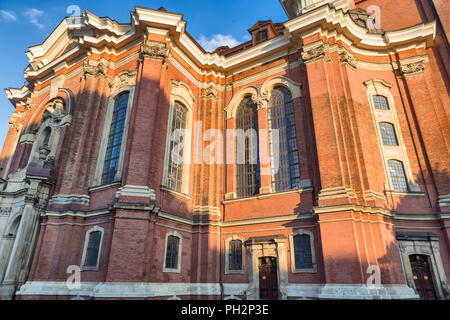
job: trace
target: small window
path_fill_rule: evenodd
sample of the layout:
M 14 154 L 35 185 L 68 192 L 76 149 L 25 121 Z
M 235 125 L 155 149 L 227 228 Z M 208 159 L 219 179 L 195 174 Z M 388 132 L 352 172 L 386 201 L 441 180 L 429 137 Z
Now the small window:
M 165 268 L 168 269 L 178 269 L 179 246 L 180 242 L 180 238 L 176 236 L 170 235 L 172 236 L 168 236 L 167 241 L 166 253 Z
M 125 92 L 116 98 L 111 122 L 104 164 L 102 175 L 102 184 L 108 184 L 114 182 L 116 174 L 118 170 L 121 151 L 123 134 L 125 125 L 125 122 L 129 97 L 129 92 Z
M 256 37 L 256 43 L 258 43 L 264 41 L 268 39 L 268 33 L 266 29 L 258 31 L 257 30 Z
M 229 270 L 232 271 L 238 271 L 242 270 L 242 241 L 240 240 L 231 240 L 229 243 Z
M 312 269 L 313 267 L 312 255 L 310 235 L 306 234 L 299 234 L 294 236 L 294 240 L 295 262 L 295 269 Z
M 398 143 L 397 138 L 395 132 L 394 125 L 390 123 L 383 122 L 379 124 L 380 132 L 382 137 L 383 145 L 392 146 L 398 146 Z
M 397 160 L 388 160 L 388 165 L 391 178 L 391 180 L 394 190 L 400 192 L 408 192 L 408 186 L 405 174 L 404 167 L 402 162 Z
M 85 256 L 84 267 L 94 268 L 97 267 L 98 260 L 99 256 L 99 252 L 101 240 L 102 232 L 100 231 L 93 231 L 89 233 L 88 242 L 88 243 Z
M 384 96 L 378 95 L 374 95 L 376 96 L 373 96 L 374 107 L 377 109 L 382 110 L 390 110 L 387 98 Z

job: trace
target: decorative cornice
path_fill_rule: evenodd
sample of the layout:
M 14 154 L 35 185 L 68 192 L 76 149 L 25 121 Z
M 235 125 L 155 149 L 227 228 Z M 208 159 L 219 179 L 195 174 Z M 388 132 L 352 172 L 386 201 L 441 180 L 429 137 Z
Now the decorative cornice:
M 99 63 L 95 65 L 90 61 L 85 61 L 83 64 L 83 73 L 85 77 L 89 76 L 92 77 L 96 77 L 100 76 L 104 78 L 108 77 L 107 72 L 107 66 L 100 62 Z
M 137 71 L 135 70 L 125 70 L 116 75 L 116 77 L 111 81 L 109 85 L 111 89 L 112 93 L 119 90 L 124 87 L 129 86 L 134 86 L 136 83 L 136 79 Z
M 120 198 L 122 196 L 133 197 L 148 198 L 151 200 L 155 200 L 156 195 L 154 190 L 149 188 L 148 186 L 128 185 L 127 185 L 120 188 L 119 189 L 116 193 L 116 198 Z
M 425 69 L 424 64 L 425 63 L 419 62 L 415 62 L 417 63 L 412 63 L 404 65 L 401 64 L 400 66 L 400 70 L 402 75 L 410 75 L 414 74 L 423 73 Z
M 161 42 L 153 41 L 147 41 L 147 43 L 142 45 L 141 50 L 141 54 L 142 58 L 146 58 L 151 59 L 164 61 L 163 60 L 168 57 L 169 53 L 169 48 L 167 48 L 165 43 Z
M 324 59 L 326 60 L 327 59 L 326 54 L 328 53 L 329 49 L 329 45 L 324 43 L 316 47 L 310 48 L 312 49 L 304 48 L 302 54 L 302 58 L 305 64 L 306 64 L 317 61 L 318 60 Z
M 425 65 L 429 60 L 429 59 L 428 55 L 424 55 L 420 56 L 417 56 L 399 60 L 399 67 L 401 75 L 406 76 L 418 74 L 423 73 L 425 69 Z
M 209 84 L 205 89 L 205 94 L 200 98 L 210 99 L 221 100 L 218 95 L 218 91 L 217 87 L 213 84 Z
M 340 48 L 338 52 L 339 52 L 339 56 L 341 64 L 346 65 L 348 65 L 351 69 L 355 70 L 357 69 L 358 59 L 357 59 L 345 49 L 344 48 Z
M 78 194 L 58 194 L 53 196 L 49 202 L 50 205 L 61 205 L 74 204 L 78 205 L 89 206 L 90 201 L 90 197 L 88 195 Z

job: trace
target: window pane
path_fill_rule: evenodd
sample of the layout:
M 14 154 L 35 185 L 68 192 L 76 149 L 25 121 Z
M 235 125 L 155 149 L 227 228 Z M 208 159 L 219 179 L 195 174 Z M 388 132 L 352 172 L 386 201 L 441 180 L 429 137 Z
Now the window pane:
M 268 110 L 270 137 L 270 144 L 272 159 L 272 164 L 275 165 L 277 157 L 279 165 L 277 172 L 273 166 L 272 183 L 272 189 L 276 192 L 285 191 L 299 188 L 299 183 L 300 179 L 298 153 L 295 129 L 294 115 L 292 97 L 288 89 L 281 87 L 277 87 L 272 92 Z M 278 130 L 279 140 L 278 145 L 279 151 L 276 155 L 274 146 L 273 135 L 274 130 Z
M 177 269 L 178 267 L 178 261 L 179 243 L 180 239 L 176 236 L 169 236 L 167 240 L 166 260 L 165 264 L 167 269 Z
M 294 236 L 294 241 L 295 263 L 295 269 L 308 269 L 313 268 L 312 257 L 311 245 L 310 236 L 306 234 L 301 234 L 303 235 L 298 235 Z
M 381 134 L 383 143 L 384 145 L 397 146 L 398 142 L 396 136 L 394 126 L 389 123 L 383 122 L 379 124 Z
M 167 187 L 178 192 L 182 192 L 183 163 L 178 163 L 177 159 L 172 159 L 171 153 L 177 143 L 176 141 L 170 141 L 170 155 L 168 169 L 167 182 Z M 171 129 L 172 130 L 171 134 L 176 130 L 181 129 L 185 130 L 186 126 L 187 110 L 180 102 L 175 102 L 173 111 L 173 115 Z M 183 160 L 183 154 L 184 148 L 178 151 L 179 158 Z
M 237 197 L 246 197 L 258 194 L 260 186 L 260 173 L 259 150 L 258 146 L 259 142 L 259 136 L 257 112 L 257 106 L 252 101 L 250 97 L 246 97 L 239 105 L 236 118 L 236 126 L 238 130 L 240 129 L 245 133 L 253 132 L 257 139 L 251 139 L 250 135 L 242 137 L 238 136 L 238 139 L 245 139 L 245 141 L 237 142 L 236 147 L 237 171 Z
M 104 165 L 102 175 L 102 184 L 106 184 L 114 182 L 114 179 L 118 169 L 124 127 L 129 96 L 129 92 L 127 92 L 122 94 L 116 99 L 113 112 L 107 146 Z
M 229 249 L 229 270 L 242 270 L 242 241 L 238 240 L 231 240 L 229 244 L 230 248 Z
M 87 267 L 95 267 L 97 266 L 98 256 L 100 246 L 101 236 L 101 232 L 99 231 L 94 231 L 89 234 L 88 246 L 87 249 L 85 258 L 85 262 L 84 266 Z
M 391 181 L 395 191 L 404 192 L 408 192 L 408 186 L 404 170 L 403 163 L 399 161 L 395 160 L 388 160 L 388 162 L 389 172 L 391 177 Z
M 390 110 L 387 98 L 383 96 L 379 95 L 375 95 L 374 97 L 373 95 L 373 100 L 375 108 L 381 110 Z

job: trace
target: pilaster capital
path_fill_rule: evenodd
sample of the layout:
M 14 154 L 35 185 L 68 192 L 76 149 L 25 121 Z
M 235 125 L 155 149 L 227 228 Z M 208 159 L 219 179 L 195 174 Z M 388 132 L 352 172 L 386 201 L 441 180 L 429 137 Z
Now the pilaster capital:
M 141 48 L 141 57 L 144 58 L 163 61 L 168 57 L 169 53 L 169 48 L 167 48 L 165 43 L 163 42 L 152 41 L 150 40 L 143 44 Z
M 306 64 L 319 60 L 323 59 L 327 60 L 327 54 L 329 51 L 329 45 L 320 41 L 320 43 L 315 43 L 310 46 L 304 47 L 302 53 L 302 58 L 305 64 Z

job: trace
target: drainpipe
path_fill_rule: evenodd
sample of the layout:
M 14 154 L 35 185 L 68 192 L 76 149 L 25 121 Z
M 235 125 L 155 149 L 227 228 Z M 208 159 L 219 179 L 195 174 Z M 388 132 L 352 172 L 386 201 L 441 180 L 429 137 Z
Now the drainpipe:
M 227 122 L 226 112 L 225 107 L 226 109 L 227 93 L 227 77 L 225 74 L 224 103 L 223 101 L 224 125 L 224 134 L 225 138 L 222 140 L 224 141 L 223 146 L 224 150 L 223 151 L 223 158 L 224 168 L 223 172 L 224 190 L 226 191 L 227 180 L 226 169 L 226 149 L 227 145 L 226 132 L 226 120 Z M 221 294 L 221 300 L 224 300 L 224 296 L 223 273 L 223 266 L 222 259 L 223 255 L 222 240 L 222 225 L 221 223 L 219 232 L 220 240 L 219 238 L 220 250 L 219 262 L 220 264 L 220 274 L 219 278 Z M 224 222 L 225 218 L 225 204 L 222 203 L 223 209 L 223 213 L 222 217 L 221 222 Z

